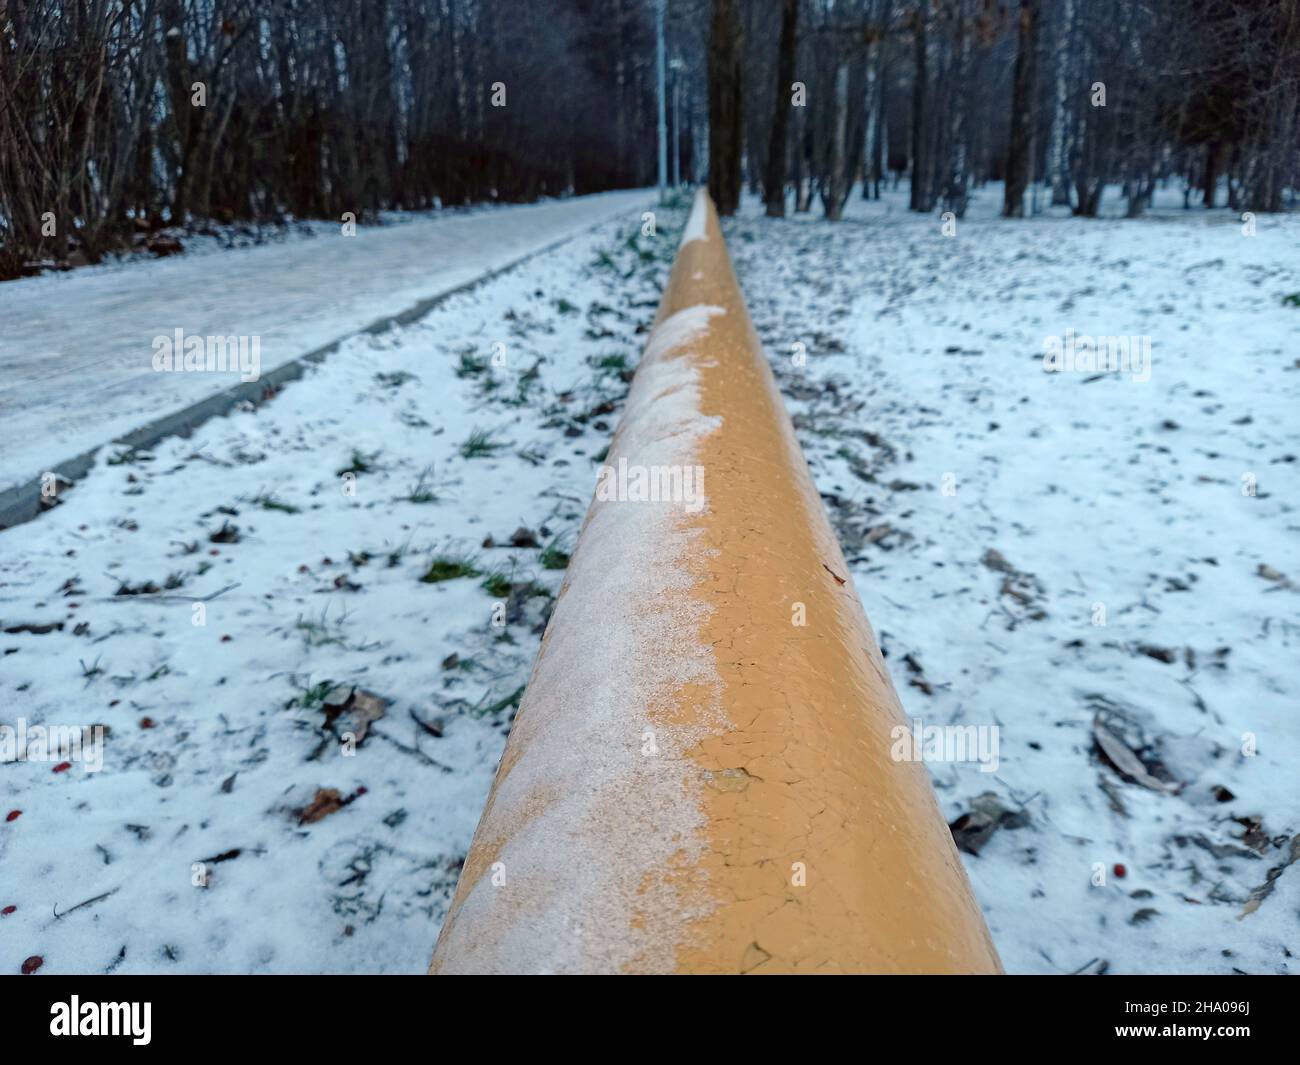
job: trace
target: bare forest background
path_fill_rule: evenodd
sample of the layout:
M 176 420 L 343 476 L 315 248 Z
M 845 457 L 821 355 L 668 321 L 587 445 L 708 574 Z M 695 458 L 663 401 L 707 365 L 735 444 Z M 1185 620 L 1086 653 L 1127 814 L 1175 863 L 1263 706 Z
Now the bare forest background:
M 353 215 L 574 194 L 653 184 L 657 177 L 657 0 L 0 0 L 0 279 L 98 261 L 108 254 L 144 246 L 162 255 L 180 245 L 155 239 L 160 230 Z M 765 199 L 769 215 L 817 209 L 835 221 L 855 188 L 870 198 L 907 179 L 911 210 L 963 212 L 972 189 L 1002 181 L 1003 214 L 1019 218 L 1054 205 L 1095 217 L 1110 185 L 1131 217 L 1149 208 L 1156 185 L 1176 183 L 1186 207 L 1278 212 L 1292 207 L 1297 178 L 1300 89 L 1300 0 L 667 0 L 665 117 L 672 174 L 690 182 L 706 178 L 721 212 L 734 213 L 744 188 Z

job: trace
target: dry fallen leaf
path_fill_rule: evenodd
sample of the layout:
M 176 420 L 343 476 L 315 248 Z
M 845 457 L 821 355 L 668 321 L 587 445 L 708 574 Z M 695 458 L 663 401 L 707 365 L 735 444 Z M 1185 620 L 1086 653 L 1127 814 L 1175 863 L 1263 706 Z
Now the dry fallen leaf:
M 344 685 L 334 688 L 327 694 L 323 703 L 326 728 L 332 727 L 340 717 L 345 717 L 348 728 L 355 736 L 355 742 L 359 747 L 366 738 L 370 724 L 385 717 L 386 704 L 384 699 L 368 691 Z
M 1164 793 L 1177 791 L 1177 786 L 1157 779 L 1146 768 L 1137 756 L 1116 733 L 1098 719 L 1094 717 L 1093 728 L 1094 738 L 1099 748 L 1106 757 L 1121 774 L 1152 790 Z
M 1272 893 L 1278 880 L 1288 867 L 1300 861 L 1300 834 L 1291 837 L 1288 853 L 1280 864 L 1269 869 L 1264 883 L 1253 889 L 1246 904 L 1237 918 L 1240 919 L 1254 913 Z
M 337 789 L 329 788 L 318 789 L 311 803 L 301 811 L 298 824 L 305 824 L 318 822 L 328 815 L 338 811 L 344 805 L 341 794 Z

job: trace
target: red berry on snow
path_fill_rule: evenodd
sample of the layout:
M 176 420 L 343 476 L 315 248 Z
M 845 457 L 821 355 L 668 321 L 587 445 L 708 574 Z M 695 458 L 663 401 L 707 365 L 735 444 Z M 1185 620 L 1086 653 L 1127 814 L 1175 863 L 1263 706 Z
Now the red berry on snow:
M 28 975 L 38 970 L 43 964 L 43 957 L 39 956 L 31 956 L 23 961 L 21 970 L 24 975 Z
M 146 716 L 141 719 L 139 723 L 139 726 L 144 729 L 150 729 L 155 727 L 155 723 L 151 717 Z
M 1116 863 L 1113 868 L 1114 875 L 1118 878 L 1122 879 L 1126 877 L 1127 871 L 1125 865 L 1121 863 Z
M 0 916 L 6 916 L 15 912 L 17 907 L 14 905 L 9 905 L 0 910 Z
M 221 636 L 221 641 L 223 643 L 232 641 L 232 637 L 227 634 Z
M 6 818 L 6 822 L 13 822 L 21 815 L 21 811 L 16 809 L 9 812 Z
M 71 768 L 72 762 L 64 761 L 55 766 L 53 770 L 54 773 L 61 773 Z

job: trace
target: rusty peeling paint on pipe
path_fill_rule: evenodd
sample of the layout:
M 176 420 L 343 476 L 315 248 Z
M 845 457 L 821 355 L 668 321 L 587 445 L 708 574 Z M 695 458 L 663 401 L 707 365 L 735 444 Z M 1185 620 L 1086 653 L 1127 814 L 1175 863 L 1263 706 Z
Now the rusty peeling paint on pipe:
M 712 203 L 699 192 L 658 315 L 433 958 L 431 972 L 996 973 L 1001 966 L 938 806 L 924 764 L 891 760 L 891 731 L 904 715 L 739 292 Z

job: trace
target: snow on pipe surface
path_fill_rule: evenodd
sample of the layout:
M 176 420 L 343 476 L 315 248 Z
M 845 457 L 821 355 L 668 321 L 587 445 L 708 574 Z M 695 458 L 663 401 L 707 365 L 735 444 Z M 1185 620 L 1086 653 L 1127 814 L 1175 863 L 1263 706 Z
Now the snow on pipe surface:
M 647 345 L 434 954 L 433 973 L 579 972 L 786 973 L 793 972 L 988 973 L 1001 966 L 922 764 L 891 760 L 891 731 L 904 716 L 739 291 L 712 203 L 699 191 Z

